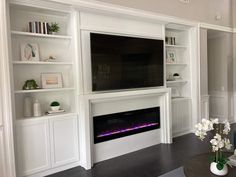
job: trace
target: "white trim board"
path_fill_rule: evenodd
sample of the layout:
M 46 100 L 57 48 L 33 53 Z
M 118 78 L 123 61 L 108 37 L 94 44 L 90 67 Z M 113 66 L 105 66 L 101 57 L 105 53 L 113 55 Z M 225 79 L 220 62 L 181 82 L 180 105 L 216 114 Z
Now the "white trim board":
M 200 28 L 210 29 L 215 30 L 227 32 L 233 33 L 231 32 L 236 32 L 236 30 L 230 27 L 228 27 L 216 25 L 205 23 L 200 23 Z
M 158 22 L 156 21 L 158 21 L 163 24 L 172 23 L 176 23 L 189 26 L 195 26 L 197 25 L 197 21 L 192 20 L 188 20 L 178 17 L 176 17 L 168 15 L 164 15 L 164 14 L 147 11 L 133 8 L 121 6 L 103 2 L 98 1 L 94 0 L 66 0 L 68 1 L 60 0 L 50 0 L 48 1 L 60 3 L 72 6 L 76 8 L 81 11 L 106 13 L 108 15 L 113 15 L 111 16 L 117 15 L 127 17 L 125 18 L 130 17 L 135 18 L 141 20 L 141 19 Z
M 4 95 L 4 97 L 1 97 L 2 107 L 0 115 L 1 114 L 3 118 L 3 147 L 4 155 L 5 171 L 6 173 L 4 177 L 16 177 L 15 170 L 14 148 L 13 139 L 13 134 L 12 113 L 11 100 L 10 89 L 11 91 L 10 84 L 9 64 L 8 41 L 8 34 L 7 30 L 8 22 L 7 23 L 8 17 L 8 13 L 7 2 L 4 0 L 0 2 L 0 20 L 1 22 L 0 29 L 0 77 L 1 95 Z

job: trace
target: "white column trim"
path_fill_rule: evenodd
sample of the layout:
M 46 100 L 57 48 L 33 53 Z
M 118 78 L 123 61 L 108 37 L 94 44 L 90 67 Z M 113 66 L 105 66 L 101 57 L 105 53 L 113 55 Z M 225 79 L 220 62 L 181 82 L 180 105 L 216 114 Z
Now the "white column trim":
M 6 0 L 2 0 L 1 2 L 0 0 L 0 19 L 1 23 L 0 28 L 0 80 L 1 92 L 2 98 L 2 105 L 3 127 L 3 138 L 4 150 L 5 158 L 4 156 L 5 168 L 5 173 L 6 173 L 4 177 L 16 177 L 15 170 L 14 148 L 13 137 L 13 132 L 12 115 L 11 100 L 10 75 L 9 68 L 8 37 L 7 27 L 8 25 L 7 19 L 8 15 L 8 5 Z

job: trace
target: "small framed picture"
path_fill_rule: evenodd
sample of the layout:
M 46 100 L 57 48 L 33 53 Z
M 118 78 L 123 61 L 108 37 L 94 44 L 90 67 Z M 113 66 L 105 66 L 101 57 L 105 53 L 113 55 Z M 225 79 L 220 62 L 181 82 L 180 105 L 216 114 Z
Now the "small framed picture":
M 166 62 L 169 63 L 176 63 L 176 52 L 173 50 L 166 50 Z
M 62 88 L 62 74 L 60 73 L 43 73 L 41 74 L 42 88 Z
M 39 61 L 39 49 L 38 44 L 34 43 L 21 43 L 21 60 L 24 61 Z

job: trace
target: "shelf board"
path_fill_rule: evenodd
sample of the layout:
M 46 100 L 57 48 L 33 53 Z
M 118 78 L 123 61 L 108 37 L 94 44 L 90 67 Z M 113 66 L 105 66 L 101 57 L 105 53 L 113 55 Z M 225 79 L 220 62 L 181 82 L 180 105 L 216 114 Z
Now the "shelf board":
M 166 81 L 167 85 L 174 84 L 186 84 L 188 82 L 184 80 L 176 80 L 174 81 Z
M 61 35 L 55 35 L 47 34 L 33 33 L 27 32 L 15 31 L 11 31 L 11 34 L 15 35 L 28 36 L 36 37 L 47 38 L 52 38 L 65 39 L 69 39 L 73 38 L 71 36 Z
M 48 92 L 52 92 L 57 91 L 55 92 L 62 91 L 68 91 L 76 89 L 74 88 L 57 88 L 53 89 L 41 89 L 27 90 L 17 90 L 14 92 L 15 94 L 28 93 L 33 93 Z
M 186 67 L 188 65 L 184 63 L 166 63 L 166 66 L 177 66 Z
M 12 64 L 15 65 L 73 65 L 73 62 L 50 62 L 36 61 L 13 61 Z
M 60 113 L 53 115 L 46 115 L 46 114 L 42 116 L 36 117 L 25 117 L 17 118 L 17 122 L 28 121 L 32 121 L 40 119 L 56 118 L 60 117 L 73 116 L 77 115 L 77 113 L 69 112 L 63 112 L 65 113 Z
M 169 48 L 184 48 L 182 49 L 187 48 L 189 47 L 185 45 L 172 45 L 166 44 L 165 46 Z

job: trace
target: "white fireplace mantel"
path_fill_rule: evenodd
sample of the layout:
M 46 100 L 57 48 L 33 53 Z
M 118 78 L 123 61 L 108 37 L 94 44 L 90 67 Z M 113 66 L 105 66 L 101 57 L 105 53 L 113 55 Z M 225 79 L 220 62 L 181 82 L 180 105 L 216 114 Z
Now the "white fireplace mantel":
M 161 88 L 157 89 L 153 89 L 139 90 L 118 92 L 106 93 L 97 93 L 85 95 L 80 96 L 80 120 L 79 124 L 80 128 L 80 151 L 84 154 L 80 154 L 81 164 L 84 168 L 89 169 L 93 166 L 93 163 L 98 161 L 97 158 L 102 159 L 106 159 L 134 151 L 156 144 L 161 143 L 172 143 L 171 113 L 171 89 L 167 88 Z M 155 138 L 155 141 L 151 139 L 147 140 L 147 142 L 140 143 L 135 147 L 135 143 L 140 137 L 141 142 L 146 139 L 147 139 L 145 133 L 141 133 L 137 135 L 133 135 L 129 136 L 127 140 L 133 141 L 133 146 L 128 148 L 126 153 L 125 148 L 119 148 L 119 144 L 121 146 L 125 145 L 125 141 L 127 137 L 116 140 L 113 140 L 108 143 L 105 143 L 104 146 L 100 142 L 98 146 L 93 143 L 93 116 L 109 114 L 124 111 L 126 111 L 151 107 L 154 102 L 158 106 L 160 106 L 161 122 L 161 127 L 158 131 L 160 138 L 161 139 Z M 102 148 L 109 146 L 113 147 L 113 142 L 117 148 L 109 155 L 106 154 L 105 157 L 101 157 L 103 152 Z M 152 139 L 156 132 L 152 132 L 150 136 L 150 132 L 146 134 Z M 95 158 L 95 152 L 99 152 L 100 156 Z M 134 136 L 131 138 L 129 137 Z

